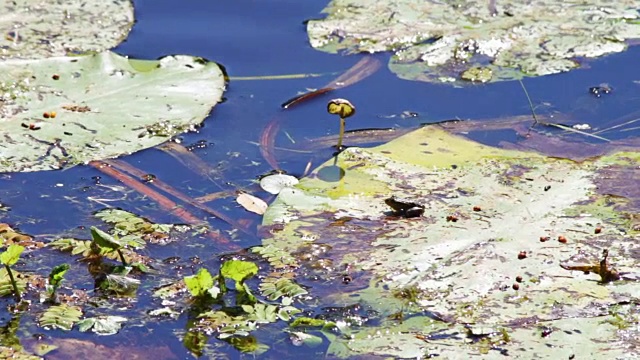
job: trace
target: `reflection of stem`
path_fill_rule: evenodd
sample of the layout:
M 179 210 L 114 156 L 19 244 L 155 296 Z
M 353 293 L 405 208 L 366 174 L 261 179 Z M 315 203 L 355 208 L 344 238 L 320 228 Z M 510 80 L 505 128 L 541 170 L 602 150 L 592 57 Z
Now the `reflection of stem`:
M 119 256 L 124 267 L 128 266 L 128 265 L 121 250 L 122 249 L 116 249 L 117 252 Z
M 20 292 L 12 272 L 10 268 L 7 264 L 5 264 L 5 268 L 10 278 L 11 283 L 13 287 L 16 299 L 16 301 L 20 301 Z
M 338 150 L 340 150 L 342 146 L 342 143 L 345 130 L 345 120 L 342 118 L 340 118 L 340 129 L 338 142 L 337 147 Z

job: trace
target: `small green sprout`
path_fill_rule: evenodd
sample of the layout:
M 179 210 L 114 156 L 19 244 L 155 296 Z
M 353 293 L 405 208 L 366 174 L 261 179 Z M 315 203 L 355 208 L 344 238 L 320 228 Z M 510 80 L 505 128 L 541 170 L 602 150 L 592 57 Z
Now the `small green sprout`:
M 338 143 L 336 147 L 339 152 L 342 148 L 342 143 L 345 130 L 345 119 L 355 114 L 356 110 L 354 105 L 347 100 L 343 99 L 334 99 L 328 102 L 327 109 L 328 113 L 334 115 L 338 115 L 340 118 L 340 131 L 339 136 Z
M 107 249 L 111 251 L 116 251 L 118 254 L 124 267 L 128 266 L 121 249 L 125 247 L 125 243 L 111 235 L 97 228 L 92 226 L 91 229 L 92 241 L 98 248 L 103 249 Z
M 65 263 L 60 265 L 55 266 L 51 271 L 48 278 L 48 283 L 46 286 L 46 290 L 49 296 L 48 300 L 53 303 L 57 302 L 56 301 L 56 292 L 60 285 L 64 279 L 64 276 L 69 269 L 70 265 Z
M 183 280 L 187 288 L 194 298 L 204 298 L 209 296 L 214 299 L 218 297 L 221 292 L 220 288 L 215 285 L 215 280 L 207 269 L 201 268 L 195 275 L 189 276 L 184 277 Z
M 17 283 L 10 267 L 16 263 L 19 259 L 21 254 L 24 250 L 23 246 L 13 244 L 9 246 L 5 251 L 0 254 L 0 262 L 4 265 L 7 272 L 10 278 L 11 283 L 14 291 L 14 295 L 17 301 L 20 301 L 21 295 Z

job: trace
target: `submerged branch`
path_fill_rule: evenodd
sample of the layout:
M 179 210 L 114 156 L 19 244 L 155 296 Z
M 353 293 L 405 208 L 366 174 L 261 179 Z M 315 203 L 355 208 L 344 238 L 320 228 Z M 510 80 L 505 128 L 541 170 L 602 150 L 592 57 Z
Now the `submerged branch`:
M 192 225 L 205 225 L 204 221 L 198 218 L 165 196 L 150 188 L 141 182 L 101 161 L 93 161 L 88 164 L 103 173 L 112 177 L 118 180 L 134 190 L 150 198 L 156 202 L 166 211 L 176 216 L 186 223 Z M 214 231 L 208 231 L 208 236 L 222 244 L 229 246 L 232 243 L 225 236 Z
M 151 184 L 161 190 L 177 198 L 186 203 L 222 220 L 231 226 L 239 230 L 248 235 L 253 237 L 254 235 L 244 227 L 234 220 L 224 214 L 209 207 L 184 194 L 163 181 L 155 178 Z M 104 163 L 105 163 L 139 178 L 143 177 L 145 173 L 139 169 L 121 160 L 105 160 Z

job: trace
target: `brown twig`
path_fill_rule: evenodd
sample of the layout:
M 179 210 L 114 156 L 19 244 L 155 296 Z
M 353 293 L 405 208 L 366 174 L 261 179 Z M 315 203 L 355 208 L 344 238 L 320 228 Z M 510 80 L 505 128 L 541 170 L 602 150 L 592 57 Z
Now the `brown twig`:
M 185 147 L 182 145 L 172 141 L 168 141 L 163 144 L 156 147 L 158 149 L 166 153 L 171 156 L 193 172 L 203 177 L 208 179 L 219 188 L 224 190 L 224 188 L 215 181 L 210 175 L 216 171 L 211 166 Z
M 154 179 L 151 184 L 161 190 L 179 199 L 184 202 L 189 204 L 222 220 L 233 227 L 252 237 L 256 236 L 242 226 L 237 222 L 224 214 L 211 208 L 206 205 L 201 203 L 186 195 L 159 179 Z M 139 169 L 121 160 L 114 160 L 104 160 L 103 162 L 117 169 L 128 173 L 139 178 L 143 178 L 146 174 Z
M 174 202 L 165 196 L 150 188 L 141 182 L 101 161 L 93 161 L 88 164 L 103 173 L 112 177 L 118 180 L 134 190 L 154 200 L 165 210 L 179 218 L 186 223 L 192 225 L 203 225 L 205 222 L 195 216 L 185 209 L 180 207 Z M 215 240 L 222 244 L 229 246 L 232 243 L 223 235 L 209 230 L 208 235 Z

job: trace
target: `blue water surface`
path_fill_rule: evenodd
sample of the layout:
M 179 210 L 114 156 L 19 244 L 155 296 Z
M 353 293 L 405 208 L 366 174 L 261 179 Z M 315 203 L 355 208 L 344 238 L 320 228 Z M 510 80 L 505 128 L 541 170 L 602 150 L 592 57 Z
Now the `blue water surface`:
M 265 125 L 279 116 L 282 128 L 276 139 L 278 147 L 293 147 L 309 139 L 338 133 L 338 123 L 326 113 L 326 101 L 334 97 L 347 98 L 357 106 L 357 115 L 348 120 L 348 129 L 369 128 L 409 127 L 449 119 L 481 119 L 530 114 L 529 104 L 518 81 L 460 87 L 400 80 L 383 66 L 373 75 L 354 85 L 317 98 L 289 111 L 282 111 L 280 103 L 307 89 L 321 87 L 356 63 L 363 55 L 329 54 L 312 49 L 308 43 L 304 22 L 322 16 L 324 1 L 276 0 L 264 1 L 134 0 L 137 21 L 128 39 L 113 50 L 133 58 L 154 59 L 173 54 L 186 54 L 204 57 L 223 66 L 230 78 L 224 102 L 217 105 L 198 132 L 180 135 L 181 143 L 187 145 L 202 141 L 208 146 L 194 152 L 217 171 L 212 181 L 188 171 L 162 151 L 151 149 L 127 156 L 122 159 L 194 197 L 223 189 L 252 188 L 255 179 L 272 169 L 261 156 L 256 144 Z M 80 166 L 68 170 L 29 174 L 5 174 L 0 179 L 3 195 L 2 202 L 11 209 L 7 218 L 24 232 L 32 234 L 58 234 L 91 224 L 90 214 L 107 206 L 114 206 L 142 214 L 158 222 L 175 222 L 179 220 L 133 192 L 111 191 L 109 187 L 123 185 L 90 167 Z M 532 101 L 541 114 L 561 114 L 574 123 L 603 124 L 635 111 L 640 103 L 640 67 L 636 66 L 640 53 L 640 46 L 624 52 L 585 62 L 585 68 L 567 73 L 524 80 Z M 141 328 L 132 328 L 112 337 L 91 340 L 110 345 L 167 345 L 176 358 L 190 358 L 189 353 L 174 331 L 185 327 L 186 319 L 182 317 L 177 321 L 167 321 Z M 333 150 L 330 146 L 310 154 L 287 155 L 280 167 L 294 174 L 300 174 L 311 157 L 316 164 L 331 157 Z M 280 332 L 272 338 L 265 334 L 261 340 L 271 347 L 264 358 L 303 356 L 307 350 L 293 347 Z M 260 218 L 237 207 L 233 196 L 217 201 L 211 205 L 235 219 L 248 218 L 257 224 Z M 519 141 L 515 131 L 505 130 L 498 132 L 474 132 L 470 137 L 488 144 Z M 221 247 L 201 240 L 197 253 L 211 267 L 219 263 Z M 323 77 L 282 80 L 234 80 L 238 77 L 324 73 Z M 176 244 L 153 254 L 161 258 L 177 255 L 185 258 L 196 255 Z M 599 98 L 589 94 L 589 88 L 606 82 L 614 89 L 613 93 Z M 244 357 L 232 347 L 212 338 L 209 342 L 231 358 Z M 194 211 L 214 228 L 232 230 L 226 223 L 207 214 Z M 258 238 L 239 235 L 234 238 L 237 246 L 244 248 L 259 244 Z M 321 358 L 324 349 L 320 347 L 308 356 Z M 400 116 L 405 111 L 417 113 L 416 117 L 404 118 Z M 380 53 L 379 60 L 386 64 L 389 55 Z

